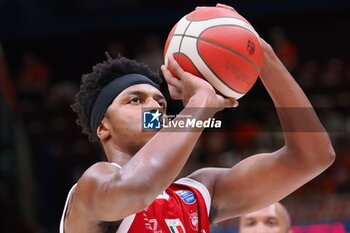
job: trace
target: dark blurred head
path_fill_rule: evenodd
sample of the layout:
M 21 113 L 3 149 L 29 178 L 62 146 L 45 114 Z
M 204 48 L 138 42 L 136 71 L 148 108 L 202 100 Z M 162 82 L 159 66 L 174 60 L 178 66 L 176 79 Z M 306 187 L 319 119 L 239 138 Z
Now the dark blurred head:
M 260 210 L 244 215 L 240 219 L 239 232 L 242 233 L 291 233 L 291 222 L 290 217 L 288 212 L 284 206 L 278 202 Z

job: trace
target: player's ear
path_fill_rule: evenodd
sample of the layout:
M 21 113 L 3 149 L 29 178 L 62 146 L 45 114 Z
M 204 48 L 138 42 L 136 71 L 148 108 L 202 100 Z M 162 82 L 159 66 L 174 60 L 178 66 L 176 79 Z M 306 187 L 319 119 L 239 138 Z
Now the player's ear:
M 109 125 L 107 123 L 105 118 L 104 117 L 97 129 L 97 135 L 101 141 L 109 137 L 110 135 Z

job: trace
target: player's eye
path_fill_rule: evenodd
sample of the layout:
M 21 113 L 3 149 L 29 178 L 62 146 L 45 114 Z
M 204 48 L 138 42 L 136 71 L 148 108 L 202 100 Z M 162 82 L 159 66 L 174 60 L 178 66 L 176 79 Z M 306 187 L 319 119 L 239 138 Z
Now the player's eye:
M 158 103 L 164 110 L 165 106 L 165 103 L 161 101 L 159 101 Z
M 271 226 L 269 227 L 276 226 L 277 225 L 277 221 L 274 219 L 269 219 L 266 223 L 266 225 Z
M 133 104 L 139 104 L 140 103 L 140 99 L 138 97 L 134 97 L 131 99 L 130 100 L 128 103 Z
M 245 221 L 244 225 L 248 227 L 251 227 L 255 225 L 257 223 L 253 220 L 249 220 Z

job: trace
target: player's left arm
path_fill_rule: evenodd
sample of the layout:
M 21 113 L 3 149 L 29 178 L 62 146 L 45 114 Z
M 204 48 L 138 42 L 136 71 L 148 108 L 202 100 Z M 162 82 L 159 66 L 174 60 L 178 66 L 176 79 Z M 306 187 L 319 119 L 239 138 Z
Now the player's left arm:
M 283 129 L 285 145 L 280 149 L 274 152 L 254 155 L 243 160 L 230 169 L 212 168 L 201 169 L 190 176 L 206 185 L 211 193 L 212 197 L 212 206 L 216 209 L 217 215 L 213 221 L 217 222 L 259 209 L 280 200 L 318 175 L 333 163 L 335 155 L 331 142 L 327 133 L 324 129 L 307 97 L 277 57 L 269 44 L 262 40 L 263 50 L 263 64 L 260 77 L 265 87 L 269 93 L 274 103 Z

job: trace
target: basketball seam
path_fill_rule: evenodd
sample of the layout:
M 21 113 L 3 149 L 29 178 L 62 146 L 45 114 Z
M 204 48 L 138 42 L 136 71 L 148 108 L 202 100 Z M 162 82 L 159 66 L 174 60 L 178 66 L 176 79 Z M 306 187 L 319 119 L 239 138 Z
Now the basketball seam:
M 226 49 L 231 52 L 241 57 L 251 65 L 252 65 L 255 71 L 259 72 L 259 70 L 255 65 L 254 63 L 244 56 L 236 51 L 223 46 L 216 43 L 212 41 L 201 38 L 199 38 L 194 36 L 188 35 L 174 34 L 173 36 L 182 36 L 182 38 L 181 43 L 184 37 L 186 37 L 198 40 L 201 40 L 214 45 L 218 46 L 218 47 Z M 207 66 L 210 71 L 227 87 L 233 91 L 234 91 L 240 94 L 245 94 L 245 92 L 239 91 L 235 89 L 230 86 L 223 80 L 208 66 Z M 202 59 L 203 62 L 208 65 L 199 53 L 198 54 Z M 205 77 L 200 71 L 199 73 L 204 77 Z M 199 51 L 198 48 L 197 46 L 197 51 Z M 197 45 L 198 47 L 198 43 L 196 43 Z M 179 52 L 180 54 L 180 51 Z M 196 68 L 197 70 L 197 67 Z
M 202 75 L 202 77 L 205 77 L 199 70 L 197 67 L 190 58 L 191 57 L 187 56 L 188 55 L 182 52 L 180 52 L 178 53 L 188 58 L 193 66 L 196 70 L 198 73 Z
M 249 31 L 254 34 L 256 33 L 258 36 L 258 34 L 255 30 L 253 26 L 251 25 L 249 21 L 245 21 L 239 18 L 226 16 L 221 16 L 223 17 L 209 18 L 211 19 L 199 20 L 189 20 L 186 18 L 184 19 L 190 22 L 196 22 L 194 23 L 200 22 L 211 21 L 215 19 L 215 20 L 218 19 L 234 19 L 244 23 L 245 24 L 249 25 L 250 26 L 246 28 L 238 25 L 232 24 L 228 24 L 228 26 L 237 26 L 245 29 Z M 259 42 L 260 44 L 260 41 Z
M 235 89 L 230 86 L 223 80 L 209 67 L 200 54 L 199 52 L 198 55 L 201 59 L 207 66 L 207 67 L 218 79 L 221 83 L 229 89 L 239 94 L 243 95 L 246 93 Z M 188 57 L 187 55 L 179 50 L 177 53 L 178 57 L 178 63 L 181 65 L 179 61 L 180 59 L 180 55 L 182 54 L 187 57 Z M 198 72 L 199 73 L 205 78 L 205 77 L 195 64 L 193 63 L 191 59 L 189 60 L 192 62 L 193 66 Z M 180 34 L 175 34 L 172 36 L 180 36 L 182 37 L 181 42 L 182 44 L 183 39 L 185 36 L 186 35 Z M 191 36 L 186 36 L 188 37 L 194 39 L 198 39 L 197 37 Z M 196 47 L 197 45 L 198 46 L 198 43 L 196 43 Z M 197 51 L 198 51 L 198 47 L 197 47 Z M 206 79 L 208 82 L 210 81 Z M 179 48 L 181 47 L 180 45 Z
M 256 71 L 259 72 L 259 69 L 254 62 L 251 61 L 246 57 L 240 53 L 234 50 L 221 45 L 209 40 L 202 38 L 189 35 L 174 34 L 173 36 L 182 36 L 182 38 L 181 43 L 184 37 L 194 38 L 193 39 L 201 40 L 206 42 L 217 46 L 228 50 L 231 52 L 232 52 L 241 57 L 245 60 L 250 64 L 251 64 Z M 200 36 L 202 34 L 201 32 Z M 241 26 L 236 26 L 239 27 Z M 241 28 L 243 28 L 242 26 Z
M 205 60 L 200 53 L 198 46 L 199 43 L 198 42 L 200 40 L 205 41 L 205 42 L 213 44 L 221 48 L 227 49 L 227 50 L 232 52 L 237 55 L 241 57 L 245 60 L 249 62 L 248 63 L 252 65 L 254 69 L 258 72 L 256 69 L 255 64 L 253 63 L 244 56 L 236 51 L 229 49 L 214 42 L 206 40 L 207 39 L 197 38 L 197 43 L 196 42 L 198 54 L 202 59 L 203 61 L 215 76 L 225 85 L 230 89 L 240 94 L 244 94 L 246 93 L 235 89 L 226 83 L 217 73 L 213 71 L 211 67 L 209 66 L 208 65 Z M 189 36 L 187 37 L 196 38 L 193 36 Z
M 237 90 L 230 86 L 222 79 L 221 78 L 217 73 L 213 71 L 211 67 L 209 66 L 208 65 L 203 58 L 199 52 L 198 45 L 198 43 L 196 43 L 198 54 L 198 55 L 201 59 L 206 65 L 209 70 L 214 74 L 216 78 L 218 78 L 221 82 L 223 84 L 228 88 L 233 91 L 239 94 L 244 94 L 246 93 Z M 192 37 L 188 36 L 191 38 L 195 38 L 197 37 Z M 194 65 L 196 68 L 196 69 L 198 68 Z M 201 76 L 205 77 L 204 75 Z M 198 42 L 198 37 L 197 40 Z
M 200 54 L 199 52 L 198 54 L 200 58 L 201 56 L 202 61 L 206 64 L 208 69 L 220 80 L 222 84 L 223 84 L 228 88 L 237 93 L 241 94 L 245 94 L 246 93 L 235 89 L 230 86 L 222 79 L 217 75 L 218 74 L 211 69 L 205 61 Z M 181 44 L 184 37 L 186 37 L 194 39 L 201 40 L 194 36 L 185 35 L 181 35 L 182 37 Z M 237 55 L 243 57 L 245 61 L 247 59 L 242 55 L 235 51 L 231 51 L 234 53 Z M 180 51 L 178 51 L 178 61 L 180 65 L 180 54 L 185 54 Z M 200 74 L 204 77 L 205 77 L 198 69 L 195 64 L 193 64 L 196 69 L 197 70 L 198 70 Z M 211 42 L 204 39 L 201 39 L 203 41 L 211 43 Z M 196 43 L 197 47 L 197 51 L 199 51 L 198 48 L 198 43 Z M 220 46 L 218 47 L 224 48 L 226 48 L 222 46 Z M 212 43 L 213 44 L 219 46 L 215 43 Z M 254 69 L 256 68 L 253 65 Z M 179 34 L 176 36 L 180 36 Z M 232 50 L 228 50 L 230 51 Z M 175 34 L 174 35 L 175 37 Z
M 202 31 L 199 35 L 199 37 L 197 37 L 189 35 L 183 35 L 192 38 L 197 39 L 197 43 L 196 43 L 199 56 L 201 57 L 203 61 L 215 76 L 223 83 L 229 88 L 234 91 L 240 94 L 245 94 L 244 92 L 240 91 L 237 90 L 228 85 L 222 78 L 213 71 L 211 67 L 206 63 L 205 59 L 203 59 L 199 51 L 198 45 L 198 41 L 203 41 L 212 44 L 229 51 L 244 59 L 246 61 L 258 72 L 259 72 L 257 66 L 251 61 L 246 57 L 240 53 L 234 50 L 221 45 L 215 42 L 202 38 L 201 35 L 206 31 L 211 28 L 218 27 L 216 26 L 211 26 L 213 27 L 209 27 Z M 229 26 L 238 27 L 244 29 L 249 32 L 253 34 L 251 31 L 245 28 L 238 25 L 234 25 L 228 24 L 229 25 L 222 24 L 219 26 Z
M 217 73 L 213 71 L 211 67 L 209 66 L 208 65 L 201 55 L 199 51 L 198 44 L 198 37 L 197 39 L 197 43 L 196 43 L 198 54 L 198 55 L 206 65 L 209 70 L 218 78 L 221 82 L 222 83 L 227 87 L 233 91 L 234 91 L 240 94 L 246 94 L 242 92 L 235 89 L 229 85 L 222 79 L 221 78 Z M 195 38 L 197 37 L 191 36 L 187 36 L 191 38 Z M 204 39 L 203 41 L 205 41 Z

